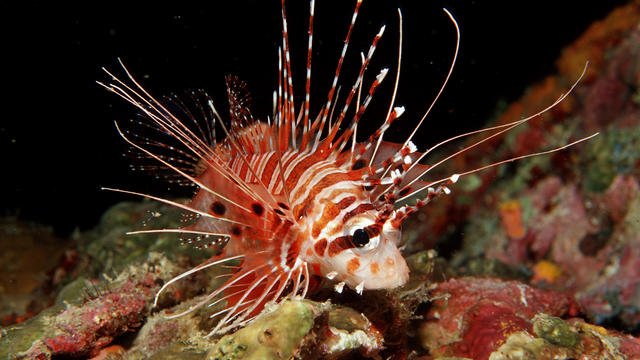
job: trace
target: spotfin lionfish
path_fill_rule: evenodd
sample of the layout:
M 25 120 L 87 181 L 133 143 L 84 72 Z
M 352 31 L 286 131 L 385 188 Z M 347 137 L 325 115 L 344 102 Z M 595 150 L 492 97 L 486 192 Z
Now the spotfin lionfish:
M 317 114 L 311 114 L 311 69 L 315 0 L 310 1 L 304 99 L 300 104 L 294 94 L 285 4 L 282 0 L 282 43 L 278 50 L 278 83 L 273 95 L 273 114 L 259 122 L 249 110 L 246 85 L 235 77 L 226 76 L 230 124 L 224 121 L 209 97 L 201 92 L 195 101 L 196 112 L 179 100 L 170 102 L 177 111 L 171 111 L 166 101 L 156 99 L 140 85 L 120 61 L 128 80 L 122 81 L 106 70 L 112 83 L 102 85 L 138 108 L 146 119 L 142 124 L 170 141 L 163 141 L 123 131 L 116 122 L 116 129 L 128 144 L 198 189 L 190 203 L 184 204 L 144 193 L 108 188 L 114 191 L 141 196 L 177 207 L 192 215 L 193 221 L 182 228 L 135 231 L 131 233 L 181 233 L 191 237 L 186 241 L 200 247 L 217 246 L 220 254 L 167 282 L 156 295 L 154 307 L 161 293 L 175 282 L 209 267 L 236 261 L 224 284 L 185 311 L 171 316 L 178 317 L 201 307 L 226 302 L 224 309 L 212 315 L 222 317 L 209 335 L 224 332 L 247 323 L 259 315 L 266 303 L 297 295 L 305 297 L 314 281 L 322 277 L 336 281 L 335 290 L 341 292 L 345 285 L 361 294 L 366 289 L 391 289 L 402 285 L 408 280 L 409 270 L 399 248 L 402 221 L 437 197 L 450 192 L 449 186 L 463 176 L 521 158 L 551 153 L 588 139 L 596 134 L 553 149 L 507 159 L 439 179 L 427 180 L 430 171 L 446 161 L 534 118 L 560 103 L 576 85 L 540 112 L 524 119 L 454 136 L 419 153 L 412 140 L 442 92 L 453 70 L 460 44 L 460 31 L 452 13 L 444 9 L 456 29 L 457 39 L 452 62 L 442 87 L 404 143 L 392 143 L 384 140 L 385 131 L 404 113 L 404 107 L 395 105 L 402 54 L 402 14 L 399 9 L 399 42 L 394 86 L 388 110 L 381 120 L 383 124 L 363 142 L 355 141 L 359 123 L 388 71 L 385 67 L 369 80 L 368 67 L 385 29 L 385 25 L 374 35 L 367 53 L 362 55 L 359 73 L 343 101 L 337 101 L 341 71 L 362 1 L 357 0 L 325 102 Z M 480 133 L 489 135 L 429 166 L 419 162 L 432 151 L 456 139 Z M 223 141 L 216 141 L 215 126 L 221 127 L 226 135 Z

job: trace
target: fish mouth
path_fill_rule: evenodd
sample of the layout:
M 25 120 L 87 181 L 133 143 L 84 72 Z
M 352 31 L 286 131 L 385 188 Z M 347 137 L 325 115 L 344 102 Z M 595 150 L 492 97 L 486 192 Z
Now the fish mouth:
M 390 265 L 381 269 L 379 275 L 365 280 L 364 288 L 373 290 L 380 289 L 392 289 L 403 285 L 409 280 L 409 269 L 406 262 L 401 255 L 394 258 L 394 265 Z
M 403 285 L 409 280 L 409 268 L 404 258 L 400 252 L 393 244 L 389 244 L 386 249 L 381 249 L 380 256 L 376 257 L 375 261 L 372 261 L 355 276 L 350 278 L 346 281 L 349 286 L 354 289 L 362 284 L 362 288 L 371 290 L 388 289 L 392 289 Z

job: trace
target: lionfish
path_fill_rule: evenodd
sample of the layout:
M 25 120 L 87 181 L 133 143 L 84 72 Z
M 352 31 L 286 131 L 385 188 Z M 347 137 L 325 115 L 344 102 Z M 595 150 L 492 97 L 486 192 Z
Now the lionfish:
M 141 86 L 120 61 L 128 80 L 124 82 L 106 70 L 112 83 L 102 85 L 138 108 L 147 120 L 143 124 L 177 144 L 127 133 L 116 126 L 117 131 L 128 144 L 198 189 L 190 203 L 186 204 L 143 193 L 109 188 L 105 189 L 141 196 L 184 209 L 194 220 L 182 228 L 135 231 L 131 233 L 180 233 L 189 235 L 188 241 L 199 247 L 218 246 L 220 254 L 165 283 L 156 295 L 154 307 L 161 293 L 175 282 L 203 269 L 236 260 L 224 284 L 185 311 L 169 317 L 178 317 L 201 307 L 226 302 L 224 309 L 212 315 L 222 317 L 209 335 L 225 332 L 249 322 L 261 313 L 266 303 L 294 296 L 306 297 L 313 281 L 321 277 L 335 281 L 335 290 L 341 292 L 345 285 L 361 294 L 366 289 L 389 289 L 401 286 L 408 280 L 409 270 L 399 248 L 402 221 L 437 197 L 450 192 L 449 186 L 463 176 L 521 158 L 554 152 L 589 138 L 584 138 L 558 148 L 500 161 L 439 179 L 425 180 L 430 171 L 453 157 L 532 119 L 561 102 L 576 84 L 547 108 L 525 119 L 462 134 L 443 141 L 420 153 L 411 141 L 447 84 L 458 54 L 461 30 L 449 10 L 443 9 L 455 28 L 457 39 L 452 62 L 442 87 L 404 143 L 392 143 L 384 140 L 385 131 L 402 115 L 404 108 L 395 105 L 402 55 L 402 14 L 399 9 L 399 42 L 394 86 L 388 110 L 382 119 L 382 125 L 363 142 L 355 141 L 359 123 L 388 71 L 385 67 L 365 86 L 366 72 L 386 26 L 374 35 L 367 53 L 362 55 L 358 76 L 342 102 L 337 101 L 341 71 L 362 1 L 357 0 L 326 100 L 317 114 L 310 113 L 311 94 L 310 90 L 315 0 L 310 0 L 304 100 L 298 104 L 294 95 L 285 4 L 282 0 L 282 43 L 279 49 L 278 85 L 273 95 L 274 113 L 262 121 L 256 120 L 250 112 L 245 84 L 233 76 L 226 76 L 230 123 L 226 125 L 211 99 L 203 92 L 195 102 L 198 113 L 178 100 L 171 102 L 178 111 L 172 111 L 166 101 L 156 99 Z M 477 133 L 489 133 L 486 137 L 428 166 L 419 162 L 436 148 L 454 140 Z M 216 122 L 225 131 L 224 141 L 216 141 Z M 171 156 L 153 149 L 171 150 Z

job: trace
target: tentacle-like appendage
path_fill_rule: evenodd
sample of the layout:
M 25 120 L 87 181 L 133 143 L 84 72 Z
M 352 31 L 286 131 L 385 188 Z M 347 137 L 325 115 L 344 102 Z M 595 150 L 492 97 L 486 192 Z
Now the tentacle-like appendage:
M 210 262 L 206 262 L 195 267 L 173 278 L 163 285 L 160 290 L 156 294 L 154 301 L 153 306 L 156 307 L 158 302 L 159 297 L 164 290 L 169 286 L 175 282 L 195 273 L 210 267 L 230 261 L 240 259 L 244 257 L 243 255 L 235 256 L 218 260 Z

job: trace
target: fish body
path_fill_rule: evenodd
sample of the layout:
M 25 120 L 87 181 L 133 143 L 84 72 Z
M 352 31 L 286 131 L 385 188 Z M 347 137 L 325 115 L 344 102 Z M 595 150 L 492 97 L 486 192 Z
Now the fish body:
M 199 231 L 230 234 L 230 240 L 225 249 L 225 255 L 230 256 L 248 253 L 255 249 L 271 249 L 256 255 L 270 260 L 270 266 L 278 266 L 285 271 L 302 267 L 312 275 L 326 276 L 338 272 L 334 278 L 345 283 L 354 289 L 361 284 L 364 289 L 392 288 L 404 284 L 408 277 L 408 269 L 404 260 L 397 248 L 400 238 L 399 224 L 392 225 L 391 216 L 380 216 L 381 211 L 394 212 L 387 204 L 376 206 L 371 192 L 363 189 L 363 178 L 368 174 L 362 169 L 352 169 L 352 164 L 329 153 L 291 150 L 279 155 L 276 151 L 260 152 L 248 155 L 245 162 L 238 155 L 226 166 L 242 177 L 256 194 L 263 190 L 256 178 L 257 174 L 272 197 L 271 201 L 258 201 L 250 196 L 244 196 L 244 207 L 251 211 L 238 211 L 207 191 L 200 191 L 190 206 L 203 212 L 208 211 L 211 215 L 240 220 L 236 223 L 212 220 L 208 217 L 201 217 L 190 229 Z M 218 181 L 219 175 L 212 169 L 202 175 L 202 182 L 220 192 L 227 184 L 226 180 Z M 364 231 L 368 226 L 371 235 L 362 235 L 367 241 L 355 244 L 353 236 L 356 231 Z M 285 196 L 280 175 L 279 160 L 281 163 L 289 198 Z M 233 186 L 229 186 L 230 197 L 237 191 Z M 255 173 L 248 170 L 246 164 L 255 169 Z M 380 224 L 376 226 L 378 216 Z

